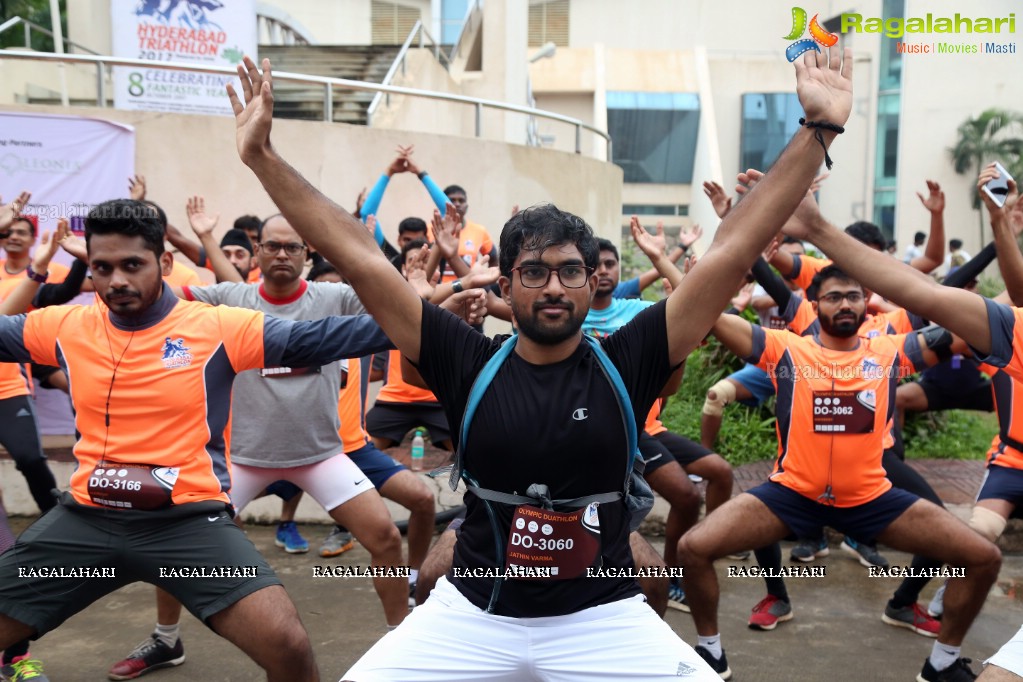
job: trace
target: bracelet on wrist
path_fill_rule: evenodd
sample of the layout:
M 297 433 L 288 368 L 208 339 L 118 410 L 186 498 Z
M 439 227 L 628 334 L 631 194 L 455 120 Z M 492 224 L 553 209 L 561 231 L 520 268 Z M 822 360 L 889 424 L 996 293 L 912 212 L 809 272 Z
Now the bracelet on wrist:
M 458 293 L 463 292 L 464 288 L 463 284 L 460 279 L 454 281 L 451 286 L 454 293 Z
M 418 178 L 421 180 L 429 173 L 426 171 L 421 171 L 417 173 Z
M 39 283 L 45 283 L 49 274 L 47 270 L 42 273 L 36 273 L 30 264 L 26 269 L 26 274 L 27 278 Z
M 833 163 L 828 153 L 827 147 L 824 141 L 821 129 L 825 129 L 840 134 L 845 132 L 845 127 L 825 121 L 808 121 L 804 118 L 799 118 L 799 124 L 808 128 L 814 129 L 814 137 L 820 144 L 824 151 L 825 159 L 825 163 L 828 170 L 832 169 Z

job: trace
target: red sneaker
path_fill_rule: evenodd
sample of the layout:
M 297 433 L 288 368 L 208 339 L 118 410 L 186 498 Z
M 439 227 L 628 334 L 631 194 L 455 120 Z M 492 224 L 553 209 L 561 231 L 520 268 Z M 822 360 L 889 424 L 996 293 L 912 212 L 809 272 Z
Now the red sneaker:
M 748 624 L 751 629 L 768 631 L 774 629 L 779 622 L 790 621 L 793 617 L 791 605 L 787 602 L 769 594 L 753 608 Z

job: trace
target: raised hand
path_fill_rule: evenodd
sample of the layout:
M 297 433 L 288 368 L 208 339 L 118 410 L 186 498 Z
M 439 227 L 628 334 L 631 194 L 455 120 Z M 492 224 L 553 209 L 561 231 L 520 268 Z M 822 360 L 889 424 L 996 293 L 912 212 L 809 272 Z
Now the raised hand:
M 31 193 L 23 190 L 17 197 L 10 202 L 0 206 L 0 230 L 6 230 L 17 218 L 20 214 L 20 212 L 28 203 L 31 197 Z
M 731 299 L 731 305 L 741 312 L 743 310 L 749 305 L 752 300 L 755 283 L 749 283 L 740 288 L 736 296 Z
M 366 198 L 367 194 L 367 188 L 363 187 L 357 197 L 356 208 L 354 215 L 361 215 L 361 210 Z
M 391 163 L 388 167 L 387 172 L 388 176 L 391 177 L 396 174 L 403 173 L 407 171 L 408 160 L 406 156 L 402 155 L 398 155 Z
M 32 269 L 37 273 L 45 273 L 53 257 L 60 248 L 60 243 L 69 233 L 69 224 L 66 218 L 61 217 L 58 221 L 57 228 L 52 235 L 47 231 L 42 234 L 39 247 L 35 252 L 32 263 Z
M 945 196 L 938 183 L 928 179 L 926 182 L 929 192 L 926 198 L 919 192 L 916 193 L 924 207 L 931 213 L 941 213 L 945 207 Z
M 1004 203 L 1000 208 L 994 201 L 982 188 L 990 181 L 1000 177 L 1000 173 L 997 169 L 994 163 L 987 166 L 982 170 L 977 182 L 977 188 L 980 198 L 987 208 L 993 222 L 998 217 L 1002 216 L 1012 207 L 1018 202 L 1018 189 L 1014 180 L 1010 178 L 1008 181 L 1008 194 Z
M 69 231 L 65 237 L 60 240 L 60 245 L 67 253 L 81 261 L 88 263 L 87 245 L 84 239 L 73 234 Z
M 365 217 L 365 225 L 370 234 L 375 234 L 375 232 L 377 221 L 375 215 L 371 214 Z
M 690 272 L 696 265 L 698 261 L 698 258 L 695 254 L 686 258 L 684 262 L 683 269 L 683 274 L 687 276 Z
M 439 211 L 435 209 L 433 219 L 433 229 L 434 239 L 443 257 L 449 261 L 457 257 L 458 249 L 458 235 L 461 228 L 461 218 L 457 211 L 452 204 L 447 203 L 445 217 L 441 217 Z
M 630 220 L 630 227 L 633 239 L 637 246 L 651 259 L 663 253 L 666 243 L 666 239 L 664 234 L 663 223 L 659 221 L 657 224 L 657 235 L 652 235 L 641 225 L 637 216 L 633 215 Z
M 271 151 L 270 134 L 272 123 L 273 103 L 271 66 L 269 59 L 262 60 L 262 74 L 250 57 L 246 56 L 238 67 L 238 75 L 241 82 L 244 104 L 231 84 L 227 84 L 227 91 L 236 119 L 236 142 L 239 154 L 244 163 L 251 164 L 261 156 Z
M 679 236 L 679 245 L 686 249 L 690 248 L 695 243 L 702 237 L 703 233 L 702 227 L 698 224 L 694 224 L 691 228 L 687 227 L 682 227 Z M 730 204 L 731 199 L 729 199 Z
M 811 184 L 810 189 L 811 192 L 816 193 L 821 187 L 825 180 L 830 177 L 830 171 L 825 171 L 815 177 Z
M 470 268 L 468 277 L 469 283 L 465 285 L 470 288 L 479 288 L 488 286 L 496 282 L 500 275 L 499 268 L 490 267 L 489 263 L 490 255 L 483 255 L 478 257 Z M 463 282 L 468 278 L 462 277 Z
M 727 195 L 721 185 L 715 182 L 703 182 L 703 189 L 704 193 L 711 201 L 714 209 L 719 218 L 724 218 L 730 210 L 732 205 L 732 198 Z
M 133 200 L 140 201 L 145 200 L 147 188 L 144 176 L 136 174 L 133 178 L 129 178 L 129 197 Z
M 840 49 L 837 45 L 828 48 L 827 53 L 812 51 L 805 52 L 803 59 L 794 61 L 797 81 L 797 94 L 807 121 L 825 121 L 842 127 L 847 121 L 852 109 L 852 79 L 853 61 L 851 48 Z
M 196 195 L 188 199 L 186 206 L 186 211 L 190 226 L 197 236 L 201 238 L 205 235 L 211 234 L 218 222 L 219 218 L 219 213 L 211 217 L 205 211 L 204 197 Z
M 406 256 L 405 270 L 406 278 L 416 291 L 420 297 L 429 300 L 433 295 L 435 288 L 427 279 L 425 271 L 425 265 L 429 255 L 429 246 L 423 245 L 420 249 L 411 251 Z
M 462 318 L 468 325 L 477 325 L 482 323 L 488 312 L 486 304 L 487 298 L 486 292 L 480 289 L 469 289 L 453 294 L 438 305 L 446 309 Z
M 774 237 L 762 254 L 763 259 L 769 263 L 778 251 L 779 250 L 781 241 L 779 237 Z

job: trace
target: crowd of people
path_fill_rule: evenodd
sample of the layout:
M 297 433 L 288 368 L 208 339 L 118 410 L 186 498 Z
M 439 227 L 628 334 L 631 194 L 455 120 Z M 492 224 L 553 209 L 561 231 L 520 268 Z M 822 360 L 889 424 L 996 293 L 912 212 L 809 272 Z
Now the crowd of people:
M 806 121 L 770 170 L 740 173 L 737 202 L 716 182 L 703 187 L 721 220 L 710 247 L 697 259 L 698 228 L 684 230 L 670 250 L 662 227 L 651 234 L 634 217 L 629 231 L 652 267 L 623 283 L 618 246 L 596 236 L 584 219 L 547 204 L 514 211 L 497 238 L 468 218 L 468 193 L 458 184 L 441 189 L 404 146 L 350 214 L 306 181 L 271 144 L 273 89 L 269 62 L 239 66 L 241 92 L 229 87 L 240 156 L 281 212 L 263 219 L 245 215 L 216 240 L 217 219 L 198 195 L 185 201 L 191 236 L 169 224 L 163 209 L 147 199 L 144 177 L 132 178 L 128 198 L 99 203 L 84 220 L 84 239 L 70 234 L 66 222 L 38 243 L 27 191 L 0 209 L 0 233 L 7 256 L 0 271 L 0 435 L 43 514 L 15 540 L 0 509 L 0 679 L 47 680 L 28 644 L 119 587 L 141 580 L 157 587 L 153 633 L 108 671 L 110 680 L 132 679 L 186 660 L 179 627 L 182 607 L 252 658 L 272 681 L 320 679 L 309 637 L 280 580 L 237 523 L 239 511 L 262 494 L 283 500 L 275 544 L 290 553 L 310 550 L 293 521 L 298 500 L 307 492 L 335 522 L 318 553 L 337 557 L 358 541 L 369 553 L 387 634 L 342 676 L 344 680 L 729 679 L 732 674 L 718 628 L 719 589 L 714 560 L 755 556 L 765 575 L 766 596 L 751 609 L 749 627 L 768 631 L 793 618 L 778 541 L 793 538 L 792 561 L 811 562 L 829 552 L 825 526 L 845 534 L 841 546 L 866 566 L 887 567 L 877 543 L 913 554 L 912 571 L 881 610 L 883 622 L 935 640 L 917 681 L 956 682 L 978 678 L 960 647 L 1002 565 L 996 542 L 1023 496 L 1023 410 L 1015 410 L 1023 354 L 1023 255 L 1017 245 L 1023 214 L 1014 183 L 1003 205 L 982 194 L 996 239 L 972 258 L 960 250 L 945 259 L 944 194 L 933 181 L 920 199 L 931 224 L 900 263 L 877 226 L 859 221 L 839 231 L 822 216 L 814 195 L 825 178 L 816 174 L 852 110 L 852 53 L 834 48 L 796 61 L 797 91 Z M 900 428 L 905 411 L 997 410 L 1000 425 L 969 525 L 958 521 L 905 458 Z M 778 456 L 768 481 L 736 496 L 728 453 L 715 450 L 724 412 L 732 403 L 761 404 L 775 395 Z M 711 334 L 746 365 L 707 388 L 699 434 L 673 434 L 660 419 L 667 400 L 680 389 L 686 358 Z M 386 453 L 418 428 L 452 456 L 451 486 L 465 485 L 465 511 L 433 544 L 435 501 L 423 480 Z M 59 492 L 41 449 L 27 376 L 69 393 L 78 434 L 70 489 Z M 392 245 L 376 217 L 391 177 L 414 173 L 429 197 L 422 213 L 402 220 Z M 988 682 L 1023 677 L 1023 630 L 994 657 L 980 677 Z M 669 503 L 662 555 L 637 532 L 655 491 Z M 976 294 L 977 277 L 996 257 L 1008 290 L 993 301 Z M 692 613 L 698 641 L 687 645 L 662 618 L 668 607 Z M 409 511 L 407 550 L 382 498 Z M 486 315 L 511 322 L 515 333 L 489 338 L 480 332 Z M 172 257 L 166 243 L 217 279 L 211 286 Z M 950 575 L 924 607 L 921 590 L 944 570 Z M 93 306 L 63 305 L 89 289 L 97 294 Z M 59 247 L 76 259 L 69 269 L 50 262 Z M 640 294 L 660 280 L 666 297 L 645 301 Z M 979 188 L 998 175 L 991 166 L 977 179 Z M 385 382 L 370 406 L 368 384 Z M 58 565 L 58 577 L 31 570 Z M 942 282 L 928 275 L 946 264 Z

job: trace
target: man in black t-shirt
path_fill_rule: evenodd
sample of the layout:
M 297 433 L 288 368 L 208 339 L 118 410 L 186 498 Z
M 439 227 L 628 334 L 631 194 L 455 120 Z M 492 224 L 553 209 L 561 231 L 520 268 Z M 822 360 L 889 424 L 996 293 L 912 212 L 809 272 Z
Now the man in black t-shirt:
M 546 204 L 522 211 L 508 221 L 500 238 L 500 288 L 518 329 L 516 345 L 481 398 L 463 447 L 467 475 L 481 488 L 515 497 L 515 504 L 481 500 L 481 490 L 466 494 L 467 517 L 461 528 L 451 577 L 440 581 L 428 601 L 369 651 L 346 675 L 344 679 L 475 680 L 484 678 L 635 679 L 714 679 L 731 675 L 718 643 L 703 638 L 694 653 L 641 600 L 628 547 L 629 513 L 623 500 L 605 495 L 621 493 L 631 455 L 617 395 L 581 328 L 597 285 L 598 245 L 585 221 Z M 649 308 L 599 344 L 622 380 L 638 421 L 643 418 L 674 368 L 700 343 L 728 301 L 734 286 L 804 197 L 830 143 L 851 112 L 851 52 L 831 48 L 829 56 L 810 52 L 796 65 L 797 89 L 807 120 L 827 125 L 798 130 L 772 170 L 721 223 L 711 248 L 668 299 Z M 292 226 L 346 277 L 389 337 L 434 389 L 453 424 L 461 423 L 471 384 L 500 346 L 423 301 L 384 257 L 362 224 L 311 186 L 270 145 L 273 101 L 268 59 L 261 72 L 248 57 L 239 69 L 245 104 L 229 85 L 240 153 Z M 513 564 L 523 570 L 513 575 L 493 569 Z M 604 504 L 573 500 L 597 495 Z M 534 505 L 517 502 L 527 493 Z M 547 485 L 548 498 L 535 485 Z

